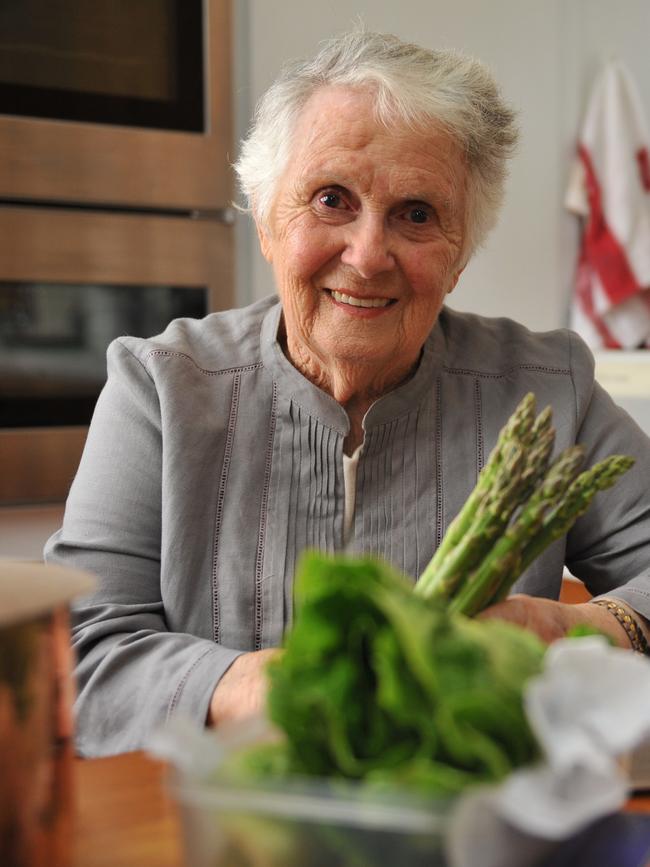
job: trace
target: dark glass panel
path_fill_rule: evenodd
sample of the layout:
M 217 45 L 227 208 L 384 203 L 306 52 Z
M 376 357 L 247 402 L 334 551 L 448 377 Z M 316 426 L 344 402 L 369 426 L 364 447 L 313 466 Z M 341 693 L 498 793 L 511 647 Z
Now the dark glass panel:
M 3 114 L 199 132 L 204 131 L 203 40 L 202 0 L 38 0 L 3 0 L 0 4 L 0 106 Z
M 207 313 L 207 293 L 205 289 L 162 286 L 132 286 L 74 285 L 0 282 L 0 427 L 31 427 L 87 424 L 106 376 L 105 352 L 109 342 L 117 336 L 128 335 L 147 337 L 160 333 L 172 319 L 182 316 L 201 317 Z

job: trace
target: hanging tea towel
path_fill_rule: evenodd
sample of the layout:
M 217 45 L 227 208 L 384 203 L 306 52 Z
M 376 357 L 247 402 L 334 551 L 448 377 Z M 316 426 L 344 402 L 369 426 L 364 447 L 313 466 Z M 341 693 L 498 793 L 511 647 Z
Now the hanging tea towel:
M 596 82 L 590 98 L 565 201 L 567 209 L 583 218 L 581 247 L 571 311 L 571 327 L 580 333 L 592 348 L 630 348 L 650 347 L 650 143 L 639 92 L 630 73 L 621 61 L 608 62 Z

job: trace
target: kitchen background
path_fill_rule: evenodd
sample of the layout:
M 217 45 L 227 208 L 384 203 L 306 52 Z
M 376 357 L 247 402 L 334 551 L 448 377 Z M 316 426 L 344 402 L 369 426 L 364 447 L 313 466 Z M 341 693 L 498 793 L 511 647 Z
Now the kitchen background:
M 499 225 L 486 246 L 468 266 L 451 301 L 453 307 L 489 315 L 509 315 L 536 330 L 566 326 L 579 240 L 578 220 L 564 209 L 564 199 L 578 134 L 593 81 L 605 62 L 616 56 L 626 63 L 640 88 L 646 116 L 650 118 L 650 56 L 647 50 L 647 35 L 650 31 L 650 4 L 643 0 L 549 0 L 457 0 L 453 5 L 439 0 L 403 0 L 398 4 L 384 0 L 299 0 L 232 0 L 230 32 L 222 33 L 231 59 L 229 73 L 230 105 L 222 109 L 229 113 L 230 147 L 226 158 L 215 155 L 214 172 L 225 174 L 230 184 L 227 160 L 236 154 L 236 143 L 245 130 L 256 99 L 270 83 L 286 58 L 312 53 L 320 39 L 350 26 L 359 17 L 370 28 L 389 31 L 426 45 L 459 47 L 490 64 L 508 99 L 520 109 L 522 140 L 512 167 L 505 207 Z M 142 310 L 162 306 L 160 316 L 175 315 L 179 288 L 191 289 L 194 278 L 171 281 L 167 300 L 134 301 L 122 274 L 115 289 L 96 287 L 84 295 L 82 307 L 76 307 L 69 288 L 60 288 L 60 304 L 52 312 L 53 292 L 30 302 L 42 307 L 40 339 L 66 340 L 66 328 L 60 323 L 66 309 L 104 311 L 94 322 L 95 344 L 103 344 L 114 310 L 129 309 L 133 328 L 158 330 L 155 322 L 142 322 Z M 225 199 L 199 216 L 218 220 L 228 232 L 228 219 L 234 219 L 221 254 L 234 263 L 234 277 L 228 264 L 223 265 L 221 286 L 206 300 L 210 309 L 233 303 L 243 305 L 272 291 L 272 281 L 266 265 L 257 251 L 254 233 L 244 216 L 232 214 Z M 39 558 L 43 540 L 59 524 L 62 515 L 61 496 L 57 502 L 20 504 L 20 491 L 12 504 L 0 508 L 0 556 Z M 618 354 L 624 363 L 613 369 L 604 358 L 601 377 L 650 430 L 650 367 L 644 352 Z M 22 348 L 2 340 L 7 328 L 7 310 L 0 307 L 0 364 L 4 352 L 16 359 Z M 15 200 L 0 207 L 0 231 L 9 231 L 1 216 L 15 216 Z M 0 469 L 5 472 L 8 458 L 0 438 Z M 10 253 L 0 237 L 0 269 Z M 0 393 L 0 425 L 8 396 L 7 389 Z M 29 238 L 22 233 L 25 255 L 29 254 Z M 109 231 L 103 254 L 112 249 Z M 3 48 L 0 14 L 0 70 Z M 48 191 L 34 198 L 52 199 Z M 5 144 L 0 131 L 0 157 Z M 177 164 L 179 173 L 189 167 Z

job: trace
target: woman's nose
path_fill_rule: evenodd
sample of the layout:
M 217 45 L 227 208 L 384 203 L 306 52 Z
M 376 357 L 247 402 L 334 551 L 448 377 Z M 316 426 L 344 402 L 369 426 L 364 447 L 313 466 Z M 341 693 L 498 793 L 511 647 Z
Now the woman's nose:
M 395 261 L 390 246 L 389 232 L 381 215 L 367 215 L 359 217 L 348 225 L 345 248 L 341 256 L 342 263 L 351 267 L 364 279 L 370 279 L 394 267 Z

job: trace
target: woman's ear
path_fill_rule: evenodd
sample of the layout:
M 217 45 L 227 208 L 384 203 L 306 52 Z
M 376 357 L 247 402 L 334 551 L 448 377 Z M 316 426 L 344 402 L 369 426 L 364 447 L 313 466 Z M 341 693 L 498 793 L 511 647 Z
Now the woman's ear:
M 269 264 L 272 264 L 272 246 L 267 227 L 262 224 L 259 218 L 255 217 L 255 224 L 261 250 L 262 254 Z
M 451 282 L 449 287 L 447 290 L 447 294 L 451 294 L 457 284 L 458 281 L 465 268 L 464 264 L 460 269 L 453 274 Z

